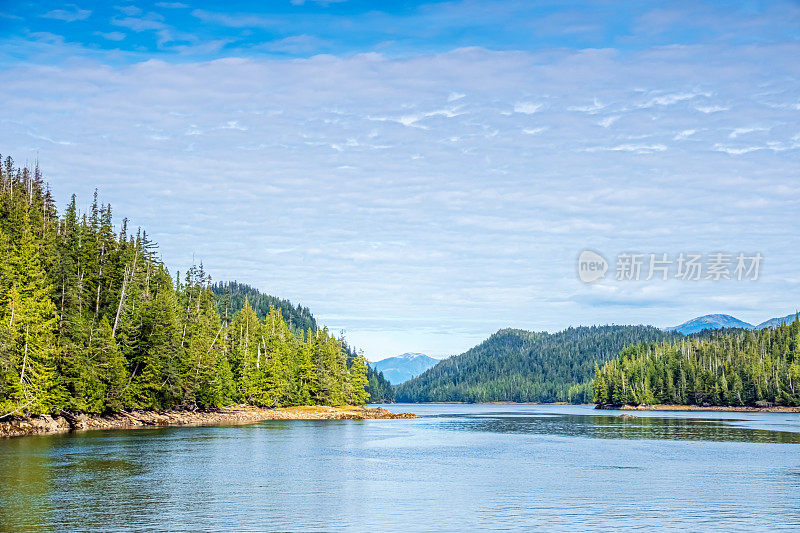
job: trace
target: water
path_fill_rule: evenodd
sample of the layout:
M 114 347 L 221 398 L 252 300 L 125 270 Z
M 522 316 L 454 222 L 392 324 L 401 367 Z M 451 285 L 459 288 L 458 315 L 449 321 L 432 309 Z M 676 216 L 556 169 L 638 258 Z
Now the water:
M 52 530 L 229 530 L 234 531 L 295 530 L 412 531 L 647 529 L 676 530 L 800 530 L 800 414 L 635 412 L 637 419 L 619 419 L 618 412 L 596 411 L 586 406 L 392 405 L 391 410 L 416 412 L 424 417 L 417 420 L 328 421 L 271 421 L 251 425 L 106 431 L 0 440 L 0 530 L 27 531 Z

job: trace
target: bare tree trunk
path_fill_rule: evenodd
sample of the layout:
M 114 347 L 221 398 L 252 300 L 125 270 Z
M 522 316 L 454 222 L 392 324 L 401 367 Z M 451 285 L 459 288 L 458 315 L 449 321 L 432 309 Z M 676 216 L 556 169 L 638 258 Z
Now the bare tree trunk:
M 26 332 L 24 352 L 23 364 L 21 372 L 20 383 L 23 384 L 26 367 L 27 359 L 28 345 L 28 341 L 29 325 L 26 325 Z
M 138 256 L 138 249 L 135 253 L 133 265 L 129 272 L 126 268 L 126 276 L 124 276 L 123 284 L 117 311 L 116 313 L 114 325 L 112 329 L 112 337 L 115 337 L 116 330 L 118 326 L 122 308 L 124 301 L 126 288 L 135 271 L 135 268 Z

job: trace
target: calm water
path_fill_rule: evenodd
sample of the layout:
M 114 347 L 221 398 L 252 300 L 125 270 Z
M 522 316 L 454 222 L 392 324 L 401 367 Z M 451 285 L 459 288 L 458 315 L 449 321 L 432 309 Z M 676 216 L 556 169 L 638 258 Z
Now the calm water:
M 424 416 L 420 420 L 356 421 L 273 421 L 251 425 L 93 432 L 0 440 L 0 530 L 332 530 L 383 531 L 548 530 L 616 528 L 718 530 L 800 530 L 800 415 L 769 414 L 636 412 L 636 419 L 620 419 L 617 412 L 599 412 L 583 406 L 392 405 L 391 411 L 410 410 Z

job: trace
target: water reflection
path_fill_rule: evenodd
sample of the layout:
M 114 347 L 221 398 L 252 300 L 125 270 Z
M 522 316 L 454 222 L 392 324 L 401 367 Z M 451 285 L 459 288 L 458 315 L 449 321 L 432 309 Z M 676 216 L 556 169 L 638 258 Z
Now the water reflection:
M 442 420 L 436 424 L 443 429 L 457 431 L 474 431 L 498 433 L 520 433 L 572 437 L 608 439 L 634 439 L 747 442 L 762 443 L 783 443 L 800 444 L 800 433 L 744 427 L 733 424 L 731 420 L 692 418 L 639 416 L 631 418 L 604 415 L 548 414 L 530 414 L 513 416 L 504 412 L 475 414 L 438 415 Z
M 409 406 L 389 406 L 396 411 L 415 410 L 426 416 L 416 420 L 336 421 L 274 421 L 246 426 L 86 432 L 77 434 L 0 440 L 0 531 L 149 530 L 261 531 L 265 530 L 450 531 L 502 528 L 523 531 L 539 528 L 592 530 L 616 528 L 685 529 L 772 529 L 777 515 L 784 527 L 800 529 L 800 457 L 797 453 L 800 437 L 793 417 L 642 413 L 628 419 L 578 406 L 439 406 L 429 405 L 410 410 Z
M 52 477 L 53 471 L 50 467 L 51 460 L 49 456 L 52 446 L 49 438 L 26 438 L 22 439 L 0 439 L 0 511 L 0 528 L 4 531 L 27 530 L 52 522 L 52 508 L 49 504 L 49 499 L 54 483 Z

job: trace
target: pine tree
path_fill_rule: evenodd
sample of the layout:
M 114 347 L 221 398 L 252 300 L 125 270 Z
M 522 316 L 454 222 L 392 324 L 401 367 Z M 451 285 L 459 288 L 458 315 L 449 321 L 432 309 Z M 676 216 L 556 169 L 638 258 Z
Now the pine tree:
M 11 254 L 5 266 L 4 278 L 10 286 L 5 298 L 3 320 L 8 329 L 6 336 L 10 353 L 10 378 L 18 383 L 9 383 L 10 390 L 6 391 L 5 407 L 12 406 L 17 410 L 26 409 L 35 412 L 46 411 L 53 407 L 56 381 L 55 368 L 56 349 L 55 344 L 56 310 L 51 298 L 51 289 L 40 258 L 40 253 L 30 227 L 29 219 L 26 215 L 22 221 L 22 226 L 16 242 L 11 242 Z
M 368 363 L 362 353 L 355 357 L 349 371 L 350 394 L 348 399 L 348 403 L 356 405 L 364 405 L 369 399 L 369 393 L 365 390 L 368 385 L 368 380 L 366 375 Z

